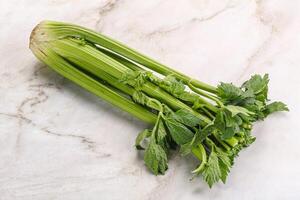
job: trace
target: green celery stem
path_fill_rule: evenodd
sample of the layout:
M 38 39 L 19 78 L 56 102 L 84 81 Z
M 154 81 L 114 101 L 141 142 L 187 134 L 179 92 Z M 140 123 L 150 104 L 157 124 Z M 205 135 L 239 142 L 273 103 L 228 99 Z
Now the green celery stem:
M 217 92 L 216 88 L 200 81 L 191 78 L 173 69 L 161 64 L 154 60 L 148 57 L 121 43 L 101 34 L 91 30 L 76 25 L 65 23 L 49 21 L 44 21 L 45 27 L 52 28 L 54 33 L 58 36 L 62 37 L 67 36 L 81 37 L 93 43 L 97 44 L 129 59 L 146 67 L 163 75 L 167 75 L 172 74 L 182 81 L 186 84 L 190 83 L 196 87 L 212 93 L 216 93 Z M 55 30 L 55 27 L 60 28 Z
M 91 73 L 96 76 L 103 79 L 105 74 L 108 74 L 119 80 L 122 76 L 125 73 L 130 69 L 99 51 L 93 47 L 86 45 L 80 45 L 79 41 L 72 39 L 64 38 L 66 39 L 55 40 L 49 41 L 51 48 L 57 53 L 61 56 L 66 58 L 70 60 Z M 143 85 L 142 90 L 143 91 L 150 96 L 158 99 L 172 108 L 176 110 L 183 108 L 189 110 L 202 120 L 205 123 L 209 123 L 212 121 L 205 116 L 198 113 L 185 104 L 180 101 L 157 86 L 149 82 L 148 82 Z M 123 89 L 125 92 L 125 88 L 120 86 L 121 83 L 117 81 L 118 82 L 112 83 L 117 87 Z M 127 87 L 126 92 L 130 92 L 128 88 Z
M 235 138 L 235 137 L 231 137 L 233 138 L 227 139 L 224 141 L 232 147 L 236 146 L 239 142 L 238 139 Z
M 39 41 L 35 41 L 35 36 L 31 36 L 30 47 L 34 54 L 42 61 L 66 78 L 76 83 L 87 90 L 114 105 L 129 113 L 147 123 L 155 124 L 157 116 L 153 113 L 149 111 L 141 106 L 126 98 L 95 80 L 90 77 L 79 70 L 67 62 L 46 46 L 39 44 L 38 45 Z

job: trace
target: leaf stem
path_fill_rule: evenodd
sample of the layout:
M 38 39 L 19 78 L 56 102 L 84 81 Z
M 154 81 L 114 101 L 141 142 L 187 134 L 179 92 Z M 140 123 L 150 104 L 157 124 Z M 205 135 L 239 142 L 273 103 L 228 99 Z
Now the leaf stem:
M 220 143 L 228 152 L 231 148 L 217 136 L 215 132 L 213 132 L 212 136 L 213 134 L 213 137 L 218 141 L 216 142 Z
M 188 85 L 189 88 L 196 93 L 205 97 L 214 101 L 218 104 L 218 106 L 222 107 L 224 106 L 222 102 L 221 101 L 217 99 L 218 98 L 213 96 L 209 94 L 206 94 L 208 93 L 202 91 L 191 84 L 191 82 L 189 82 Z
M 192 153 L 201 161 L 201 164 L 196 169 L 192 171 L 192 173 L 196 173 L 196 174 L 201 172 L 207 162 L 207 157 L 205 149 L 202 144 L 198 144 L 200 145 L 196 145 L 198 146 L 192 149 Z

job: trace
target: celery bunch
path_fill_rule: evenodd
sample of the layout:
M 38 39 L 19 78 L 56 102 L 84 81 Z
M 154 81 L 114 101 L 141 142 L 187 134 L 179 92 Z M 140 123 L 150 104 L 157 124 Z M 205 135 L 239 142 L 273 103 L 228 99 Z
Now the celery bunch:
M 145 150 L 144 155 L 145 164 L 155 175 L 164 174 L 168 167 L 168 154 L 170 150 L 178 148 L 183 156 L 191 154 L 199 160 L 199 164 L 192 172 L 194 176 L 202 176 L 210 187 L 220 180 L 225 183 L 228 174 L 234 162 L 234 159 L 242 149 L 250 145 L 256 139 L 251 134 L 252 125 L 255 121 L 263 119 L 273 112 L 289 110 L 284 103 L 278 102 L 269 103 L 267 97 L 269 80 L 268 75 L 255 75 L 239 87 L 229 83 L 221 83 L 216 87 L 200 82 L 157 62 L 110 38 L 85 28 L 75 25 L 61 22 L 43 21 L 33 29 L 30 39 L 30 48 L 37 58 L 62 75 L 103 99 L 142 120 L 153 125 L 153 129 L 147 129 L 138 134 L 135 145 L 138 150 Z

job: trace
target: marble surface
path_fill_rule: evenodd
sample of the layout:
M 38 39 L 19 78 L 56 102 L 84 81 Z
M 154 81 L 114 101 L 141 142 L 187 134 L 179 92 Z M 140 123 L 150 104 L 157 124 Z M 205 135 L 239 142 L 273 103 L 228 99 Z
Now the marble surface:
M 0 134 L 0 200 L 51 200 L 55 199 L 74 200 L 94 199 L 109 200 L 127 199 L 132 200 L 152 200 L 201 199 L 205 200 L 220 199 L 257 200 L 280 199 L 300 199 L 300 135 L 299 131 L 300 73 L 300 1 L 260 0 L 111 0 L 1 0 L 0 5 Z M 191 158 L 180 158 L 177 154 L 171 157 L 170 168 L 165 176 L 154 176 L 148 172 L 133 145 L 136 134 L 147 126 L 137 120 L 113 107 L 66 80 L 37 61 L 28 48 L 28 40 L 32 28 L 42 19 L 47 19 L 72 22 L 100 31 L 129 45 L 189 75 L 215 85 L 220 81 L 231 81 L 238 84 L 255 73 L 269 73 L 271 78 L 270 87 L 270 99 L 284 100 L 289 105 L 291 112 L 276 114 L 255 126 L 253 134 L 257 137 L 257 141 L 249 148 L 241 153 L 233 168 L 226 185 L 218 184 L 211 189 L 200 179 L 189 181 L 191 171 L 196 162 Z

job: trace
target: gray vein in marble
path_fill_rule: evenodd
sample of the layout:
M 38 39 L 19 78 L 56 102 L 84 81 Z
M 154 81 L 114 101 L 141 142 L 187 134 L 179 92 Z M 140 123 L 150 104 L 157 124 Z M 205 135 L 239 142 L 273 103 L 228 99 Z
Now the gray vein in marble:
M 24 116 L 25 114 L 23 108 L 28 105 L 31 109 L 30 113 L 34 113 L 34 107 L 47 101 L 49 97 L 44 90 L 44 88 L 54 87 L 58 89 L 59 88 L 56 84 L 52 83 L 46 83 L 42 84 L 33 84 L 29 85 L 28 91 L 32 91 L 36 94 L 30 97 L 26 97 L 17 107 L 17 112 L 16 116 L 20 116 L 16 119 L 18 119 L 18 124 L 19 130 L 17 134 L 16 143 L 15 150 L 16 148 L 16 153 L 18 156 L 19 152 L 19 149 L 22 131 L 22 126 L 24 121 L 24 119 L 28 119 Z M 38 67 L 34 70 L 33 74 L 33 78 L 29 78 L 28 82 L 31 82 L 38 78 L 40 71 L 46 68 L 46 66 L 44 65 L 38 65 Z M 25 120 L 28 124 L 29 121 Z M 33 122 L 30 120 L 31 125 Z
M 229 9 L 235 8 L 233 7 L 235 6 L 230 6 L 227 4 L 224 8 L 209 16 L 200 18 L 194 18 L 189 21 L 189 23 L 200 22 L 208 21 L 213 19 L 223 13 Z
M 64 134 L 56 132 L 51 130 L 47 127 L 43 127 L 38 124 L 24 115 L 22 112 L 18 112 L 17 114 L 13 113 L 8 113 L 0 112 L 0 115 L 8 117 L 17 119 L 18 121 L 18 125 L 21 133 L 21 127 L 23 124 L 23 122 L 36 128 L 37 128 L 45 133 L 55 136 L 61 137 L 65 137 L 70 138 L 79 139 L 81 143 L 85 144 L 89 150 L 96 154 L 97 154 L 98 159 L 99 157 L 101 158 L 110 157 L 111 155 L 112 154 L 102 153 L 97 151 L 96 148 L 97 144 L 89 138 L 84 136 L 77 135 L 71 134 Z M 16 146 L 17 152 L 18 153 L 19 153 L 20 133 L 18 133 Z M 29 102 L 30 100 L 26 101 Z
M 155 30 L 145 35 L 148 39 L 149 38 L 157 36 L 161 36 L 166 35 L 184 27 L 185 26 L 196 23 L 200 23 L 202 22 L 209 21 L 220 15 L 229 9 L 231 9 L 235 7 L 235 6 L 230 4 L 230 1 L 225 7 L 214 13 L 208 16 L 199 18 L 196 17 L 182 23 L 176 24 L 170 27 Z
M 241 80 L 249 71 L 253 65 L 253 64 L 260 56 L 263 52 L 265 52 L 268 47 L 271 43 L 275 33 L 279 30 L 278 29 L 271 20 L 271 22 L 266 21 L 264 17 L 264 12 L 262 4 L 264 2 L 261 0 L 256 0 L 256 7 L 255 16 L 261 24 L 269 28 L 270 29 L 269 34 L 269 35 L 258 47 L 251 56 L 247 59 L 247 63 L 245 68 L 244 68 L 239 76 L 238 80 Z
M 29 102 L 36 99 L 36 97 L 32 97 L 34 98 L 27 98 L 21 102 L 19 106 L 17 106 L 17 114 L 8 114 L 5 116 L 15 117 L 18 121 L 18 130 L 16 140 L 15 151 L 16 149 L 16 155 L 19 155 L 19 149 L 22 131 L 22 126 L 24 121 L 25 122 L 29 124 L 33 122 L 31 120 L 26 118 L 23 114 L 23 107 Z
M 102 25 L 103 19 L 105 16 L 116 8 L 118 4 L 121 0 L 108 0 L 104 5 L 97 9 L 99 10 L 98 13 L 98 20 L 96 22 L 95 27 L 97 31 L 99 31 L 103 29 L 103 23 Z
M 29 85 L 29 90 L 32 91 L 39 91 L 43 89 L 41 88 L 51 88 L 60 89 L 62 88 L 58 85 L 53 83 L 41 83 L 39 84 L 33 84 Z

